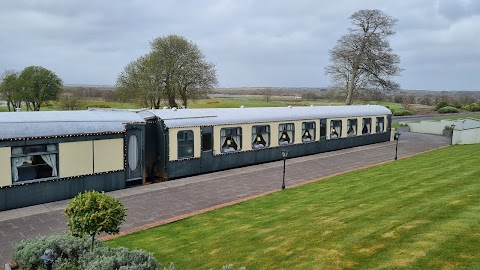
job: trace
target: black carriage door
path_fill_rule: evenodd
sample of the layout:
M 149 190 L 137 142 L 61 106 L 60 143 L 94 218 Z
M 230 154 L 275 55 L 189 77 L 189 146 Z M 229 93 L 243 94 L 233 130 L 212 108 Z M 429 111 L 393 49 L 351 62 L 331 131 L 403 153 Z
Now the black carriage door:
M 202 172 L 206 172 L 211 171 L 212 167 L 213 157 L 213 128 L 210 126 L 202 126 L 201 129 L 201 166 L 200 171 Z
M 127 131 L 126 146 L 126 181 L 132 181 L 142 179 L 143 167 L 144 162 L 143 161 L 143 131 L 140 129 L 130 129 Z

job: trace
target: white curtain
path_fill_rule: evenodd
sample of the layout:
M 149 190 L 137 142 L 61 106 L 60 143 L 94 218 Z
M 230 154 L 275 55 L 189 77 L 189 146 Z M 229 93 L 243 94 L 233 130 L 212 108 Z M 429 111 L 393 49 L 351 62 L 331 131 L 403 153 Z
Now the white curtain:
M 129 167 L 131 171 L 135 171 L 137 167 L 138 159 L 138 143 L 137 138 L 135 135 L 131 135 L 129 139 L 128 146 L 128 159 Z
M 52 168 L 52 176 L 58 176 L 57 167 L 56 165 L 57 163 L 55 154 L 45 154 L 40 156 L 42 157 L 42 158 L 46 163 L 48 165 Z M 55 151 L 56 149 L 56 145 L 52 144 L 48 145 L 47 146 L 47 150 L 48 152 Z
M 18 170 L 17 168 L 21 166 L 24 162 L 26 160 L 25 157 L 13 157 L 12 160 L 12 172 L 13 180 L 14 182 L 18 181 Z M 23 153 L 23 148 L 21 147 L 13 147 L 12 150 L 12 155 L 24 154 Z

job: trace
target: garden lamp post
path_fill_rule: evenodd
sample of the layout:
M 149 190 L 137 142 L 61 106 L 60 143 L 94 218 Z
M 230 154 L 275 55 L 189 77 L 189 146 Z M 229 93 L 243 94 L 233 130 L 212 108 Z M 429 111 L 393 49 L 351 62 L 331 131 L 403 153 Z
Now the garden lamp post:
M 44 261 L 45 267 L 46 270 L 51 270 L 52 268 L 53 263 L 55 259 L 55 255 L 52 249 L 47 249 L 43 252 L 45 253 L 39 258 L 42 259 Z
M 282 190 L 285 189 L 285 174 L 286 160 L 289 151 L 285 148 L 284 147 L 281 151 L 283 159 L 283 177 L 282 186 Z
M 398 148 L 399 136 L 400 138 L 401 133 L 397 131 L 396 131 L 394 135 L 394 139 L 396 140 L 395 158 L 395 160 L 397 160 Z
M 456 124 L 451 124 L 452 131 L 451 136 L 451 145 L 453 145 L 453 136 L 455 125 Z

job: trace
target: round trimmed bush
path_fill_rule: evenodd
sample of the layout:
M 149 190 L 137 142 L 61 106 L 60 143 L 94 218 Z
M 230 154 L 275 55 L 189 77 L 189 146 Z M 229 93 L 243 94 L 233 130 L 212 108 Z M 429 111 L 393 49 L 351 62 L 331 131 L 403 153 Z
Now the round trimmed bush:
M 437 111 L 442 114 L 449 113 L 457 113 L 460 111 L 456 108 L 451 106 L 446 106 L 441 108 Z
M 410 110 L 401 109 L 397 109 L 391 112 L 394 114 L 392 115 L 397 116 L 402 116 L 413 115 L 413 112 L 409 111 Z
M 443 101 L 441 102 L 436 105 L 436 110 L 438 110 L 444 107 L 450 106 L 447 102 Z

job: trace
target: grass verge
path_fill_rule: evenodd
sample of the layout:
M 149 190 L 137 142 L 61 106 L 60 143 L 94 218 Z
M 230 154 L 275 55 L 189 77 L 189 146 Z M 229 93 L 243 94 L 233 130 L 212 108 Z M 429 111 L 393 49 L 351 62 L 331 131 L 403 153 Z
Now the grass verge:
M 107 241 L 109 245 L 144 249 L 153 253 L 158 260 L 164 263 L 173 261 L 177 269 L 207 269 L 230 263 L 252 269 L 478 269 L 480 265 L 480 172 L 479 159 L 480 145 L 450 147 L 375 167 L 348 173 L 217 210 L 170 224 Z

